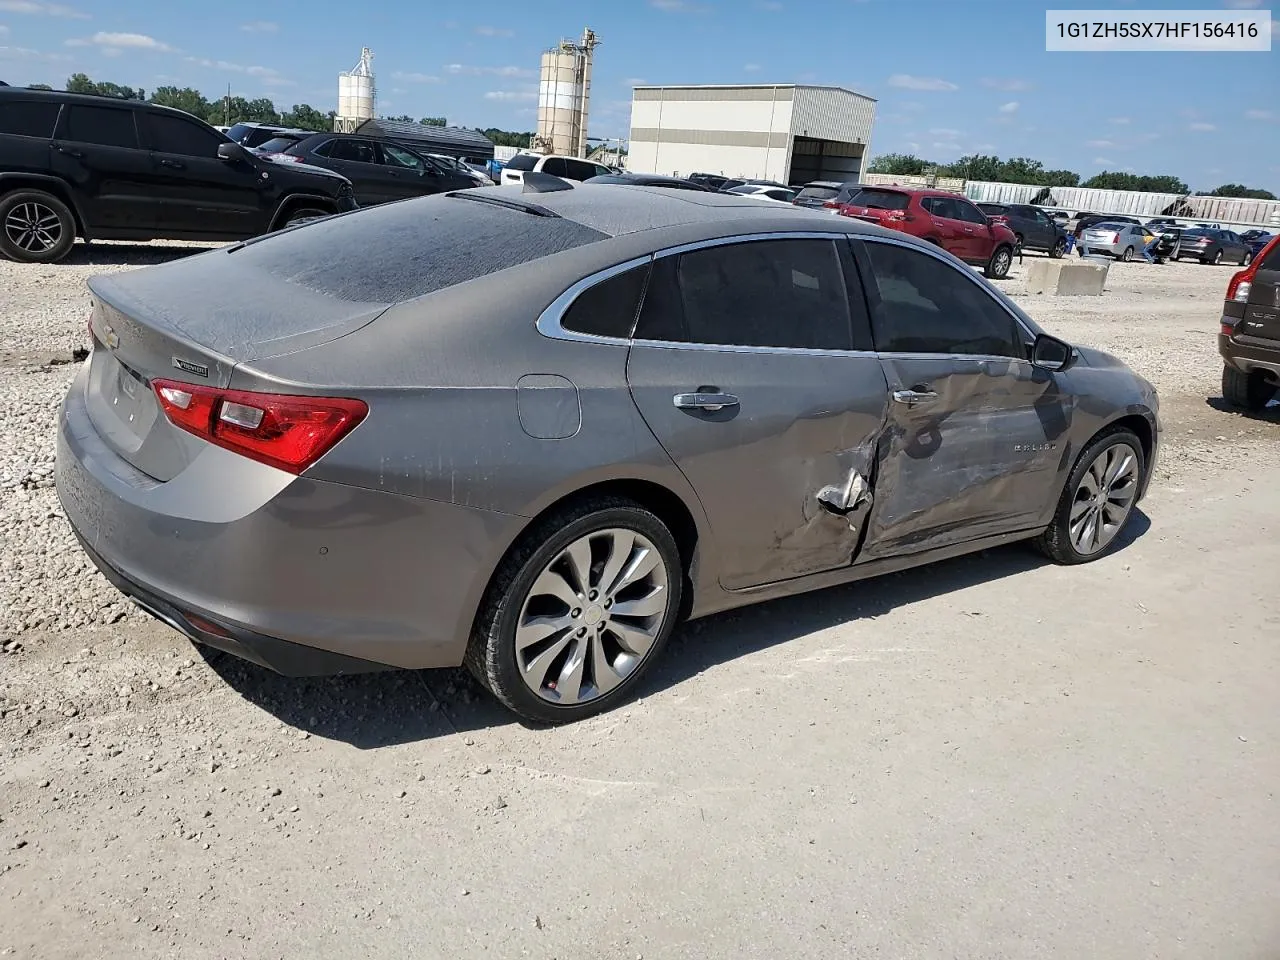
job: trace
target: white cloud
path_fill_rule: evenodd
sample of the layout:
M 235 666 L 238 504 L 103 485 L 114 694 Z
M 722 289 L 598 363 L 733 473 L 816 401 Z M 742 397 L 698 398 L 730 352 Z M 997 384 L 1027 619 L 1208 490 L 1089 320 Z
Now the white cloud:
M 241 74 L 259 79 L 264 85 L 278 87 L 290 87 L 297 86 L 296 82 L 285 77 L 273 68 L 261 66 L 246 66 L 222 60 L 212 60 L 205 58 L 187 57 L 185 61 L 220 72 Z
M 1223 0 L 1223 6 L 1230 9 L 1249 9 L 1260 8 L 1263 4 L 1263 0 Z
M 1271 111 L 1256 109 L 1250 109 L 1245 111 L 1245 118 L 1253 120 L 1271 120 L 1276 119 L 1276 114 Z
M 1193 122 L 1188 125 L 1189 130 L 1197 132 L 1211 132 L 1216 130 L 1216 126 L 1214 124 L 1205 122 Z
M 1113 125 L 1124 126 L 1131 124 L 1131 118 L 1127 117 L 1111 117 L 1108 122 Z
M 889 85 L 894 87 L 922 91 L 948 92 L 960 89 L 956 84 L 939 78 L 921 77 L 905 74 L 893 74 L 888 81 Z
M 644 85 L 646 82 L 644 78 L 634 77 L 624 78 L 622 84 L 627 87 L 632 87 Z
M 1011 101 L 1001 105 L 998 109 L 999 113 L 1008 115 L 1017 112 L 1020 105 L 1018 101 Z
M 256 34 L 273 34 L 279 31 L 279 26 L 276 22 L 258 20 L 249 22 L 241 25 L 240 30 L 247 33 Z
M 488 100 L 507 102 L 529 102 L 537 99 L 538 95 L 537 90 L 528 90 L 524 91 L 489 91 L 484 94 L 484 98 Z
M 398 71 L 391 74 L 394 80 L 411 83 L 436 83 L 441 82 L 441 78 L 434 75 L 430 75 L 418 72 L 404 72 Z
M 0 0 L 0 12 L 36 15 L 43 15 L 66 19 L 90 19 L 89 14 L 60 4 L 39 2 L 35 0 Z
M 59 53 L 50 53 L 24 47 L 6 46 L 0 45 L 0 60 L 34 60 L 52 62 L 69 62 L 73 60 L 71 56 Z
M 987 77 L 980 81 L 982 86 L 993 89 L 1009 92 L 1021 92 L 1033 89 L 1033 84 L 1029 81 L 1018 78 L 993 78 Z
M 754 63 L 745 64 L 743 68 L 744 72 L 752 73 L 757 72 L 761 69 L 761 65 Z
M 116 32 L 99 32 L 88 38 L 75 38 L 65 41 L 65 45 L 75 47 L 98 46 L 106 51 L 137 50 L 146 50 L 158 52 L 177 52 L 175 48 L 152 37 L 144 34 Z
M 1114 147 L 1115 145 L 1114 141 L 1103 139 L 1086 141 L 1088 146 L 1102 149 Z
M 491 37 L 514 37 L 514 30 L 485 25 L 474 27 L 474 33 L 480 36 Z
M 457 75 L 481 76 L 482 75 L 508 77 L 532 77 L 536 74 L 531 70 L 515 66 L 489 67 L 481 67 L 452 63 L 444 66 L 445 72 Z
M 700 13 L 707 12 L 709 8 L 701 4 L 689 2 L 685 0 L 649 0 L 650 6 L 666 12 L 683 13 Z
M 1110 166 L 1114 165 L 1114 161 L 1104 157 L 1095 157 L 1092 163 L 1102 166 Z

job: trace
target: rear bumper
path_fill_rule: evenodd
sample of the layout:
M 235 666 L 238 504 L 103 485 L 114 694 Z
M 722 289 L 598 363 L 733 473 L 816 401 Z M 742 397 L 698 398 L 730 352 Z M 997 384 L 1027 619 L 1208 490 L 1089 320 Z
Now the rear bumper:
M 1218 337 L 1218 349 L 1226 364 L 1244 373 L 1250 373 L 1256 370 L 1269 374 L 1270 378 L 1280 381 L 1280 342 L 1273 347 L 1249 343 L 1246 338 L 1233 339 L 1220 333 Z
M 283 671 L 299 657 L 280 653 L 282 643 L 313 649 L 315 661 L 343 664 L 350 660 L 407 668 L 455 666 L 462 662 L 475 612 L 495 562 L 525 520 L 487 511 L 285 474 L 211 445 L 165 484 L 139 473 L 107 446 L 88 416 L 82 371 L 72 385 L 59 416 L 55 473 L 57 491 L 71 526 L 105 573 L 127 594 L 138 598 L 190 636 L 190 613 L 226 629 L 241 655 Z M 217 646 L 223 642 L 201 635 L 198 640 Z

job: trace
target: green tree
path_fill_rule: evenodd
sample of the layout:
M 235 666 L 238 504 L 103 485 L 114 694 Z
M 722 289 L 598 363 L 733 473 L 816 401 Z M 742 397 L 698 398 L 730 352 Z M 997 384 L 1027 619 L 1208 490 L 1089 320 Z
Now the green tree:
M 54 88 L 47 84 L 40 84 L 29 84 L 26 88 L 32 90 L 50 91 Z
M 154 90 L 150 98 L 150 102 L 184 111 L 203 120 L 208 119 L 211 114 L 211 104 L 199 91 L 189 87 L 179 88 L 172 86 L 163 86 Z
M 145 91 L 140 88 L 136 89 L 109 82 L 95 82 L 83 73 L 77 73 L 68 78 L 66 88 L 68 92 L 79 93 L 133 100 L 146 100 Z
M 397 122 L 402 122 L 413 123 L 414 119 L 410 116 L 406 114 L 390 116 L 385 116 L 380 119 L 382 119 Z
M 1230 183 L 1222 185 L 1211 191 L 1201 193 L 1198 195 L 1217 197 L 1268 200 L 1274 200 L 1278 199 L 1274 193 L 1264 189 L 1247 187 L 1241 184 Z
M 919 176 L 936 165 L 931 162 L 909 154 L 890 153 L 874 157 L 867 168 L 868 172 L 881 174 L 903 176 Z
M 494 144 L 500 146 L 507 146 L 519 148 L 528 148 L 533 132 L 517 132 L 505 131 L 494 128 L 472 128 L 484 135 Z
M 333 129 L 332 114 L 326 115 L 308 104 L 295 104 L 290 110 L 282 114 L 280 118 L 282 125 L 295 128 L 320 132 L 327 132 Z
M 1189 186 L 1178 177 L 1170 175 L 1137 175 L 1132 173 L 1103 171 L 1085 181 L 1082 185 L 1087 188 L 1106 189 L 1178 194 L 1185 195 L 1191 192 Z
M 447 126 L 447 119 L 444 117 L 424 117 L 419 121 L 422 125 L 442 127 Z

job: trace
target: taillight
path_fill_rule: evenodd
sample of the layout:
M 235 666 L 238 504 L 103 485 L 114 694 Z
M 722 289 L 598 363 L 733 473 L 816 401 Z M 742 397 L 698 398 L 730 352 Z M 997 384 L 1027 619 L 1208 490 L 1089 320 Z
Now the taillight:
M 822 205 L 824 208 L 837 209 L 842 205 L 838 201 L 834 200 L 827 200 Z
M 1111 238 L 1108 242 L 1112 244 L 1115 244 L 1119 242 L 1120 236 L 1118 232 L 1111 233 Z
M 905 211 L 899 210 L 890 210 L 882 212 L 882 219 L 886 221 L 899 222 L 904 222 L 907 218 Z
M 1235 331 L 1235 325 L 1224 320 L 1221 322 L 1220 331 L 1222 335 L 1230 337 L 1234 335 Z
M 298 475 L 317 461 L 365 417 L 368 409 L 364 402 L 353 399 L 271 394 L 226 390 L 166 380 L 155 380 L 152 385 L 166 417 L 175 425 L 205 440 L 257 461 Z

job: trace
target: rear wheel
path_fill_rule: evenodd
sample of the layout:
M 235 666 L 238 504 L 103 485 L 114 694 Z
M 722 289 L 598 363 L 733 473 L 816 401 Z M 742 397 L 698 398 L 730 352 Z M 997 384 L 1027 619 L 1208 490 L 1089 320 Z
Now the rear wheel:
M 54 195 L 39 190 L 19 190 L 0 198 L 0 254 L 17 262 L 50 263 L 63 259 L 71 249 L 75 238 L 75 223 L 68 206 Z
M 1277 385 L 1266 380 L 1261 372 L 1257 371 L 1246 373 L 1224 364 L 1222 379 L 1222 388 L 1223 398 L 1231 405 L 1237 408 L 1255 412 L 1264 408 L 1277 393 Z
M 991 279 L 1004 279 L 1008 274 L 1012 260 L 1012 250 L 1007 244 L 996 248 L 984 269 L 985 276 Z
M 573 504 L 539 522 L 499 566 L 479 612 L 466 658 L 467 667 L 504 705 L 530 721 L 555 724 L 574 721 L 608 709 L 626 698 L 663 647 L 678 617 L 684 572 L 673 534 L 655 514 L 631 501 L 609 497 Z
M 1127 246 L 1122 253 L 1121 259 L 1125 262 L 1131 262 L 1134 254 L 1134 248 L 1131 246 Z
M 1145 465 L 1141 444 L 1137 436 L 1127 428 L 1116 427 L 1097 436 L 1082 453 L 1065 486 L 1052 522 L 1036 542 L 1037 547 L 1049 558 L 1060 564 L 1077 564 L 1092 561 L 1104 555 L 1113 545 L 1130 518 L 1143 480 Z
M 1067 253 L 1067 242 L 1065 238 L 1059 238 L 1050 250 L 1049 255 L 1051 258 L 1058 259 L 1062 258 Z
M 1252 250 L 1247 250 L 1241 260 L 1241 266 L 1248 267 L 1252 262 L 1254 258 Z

